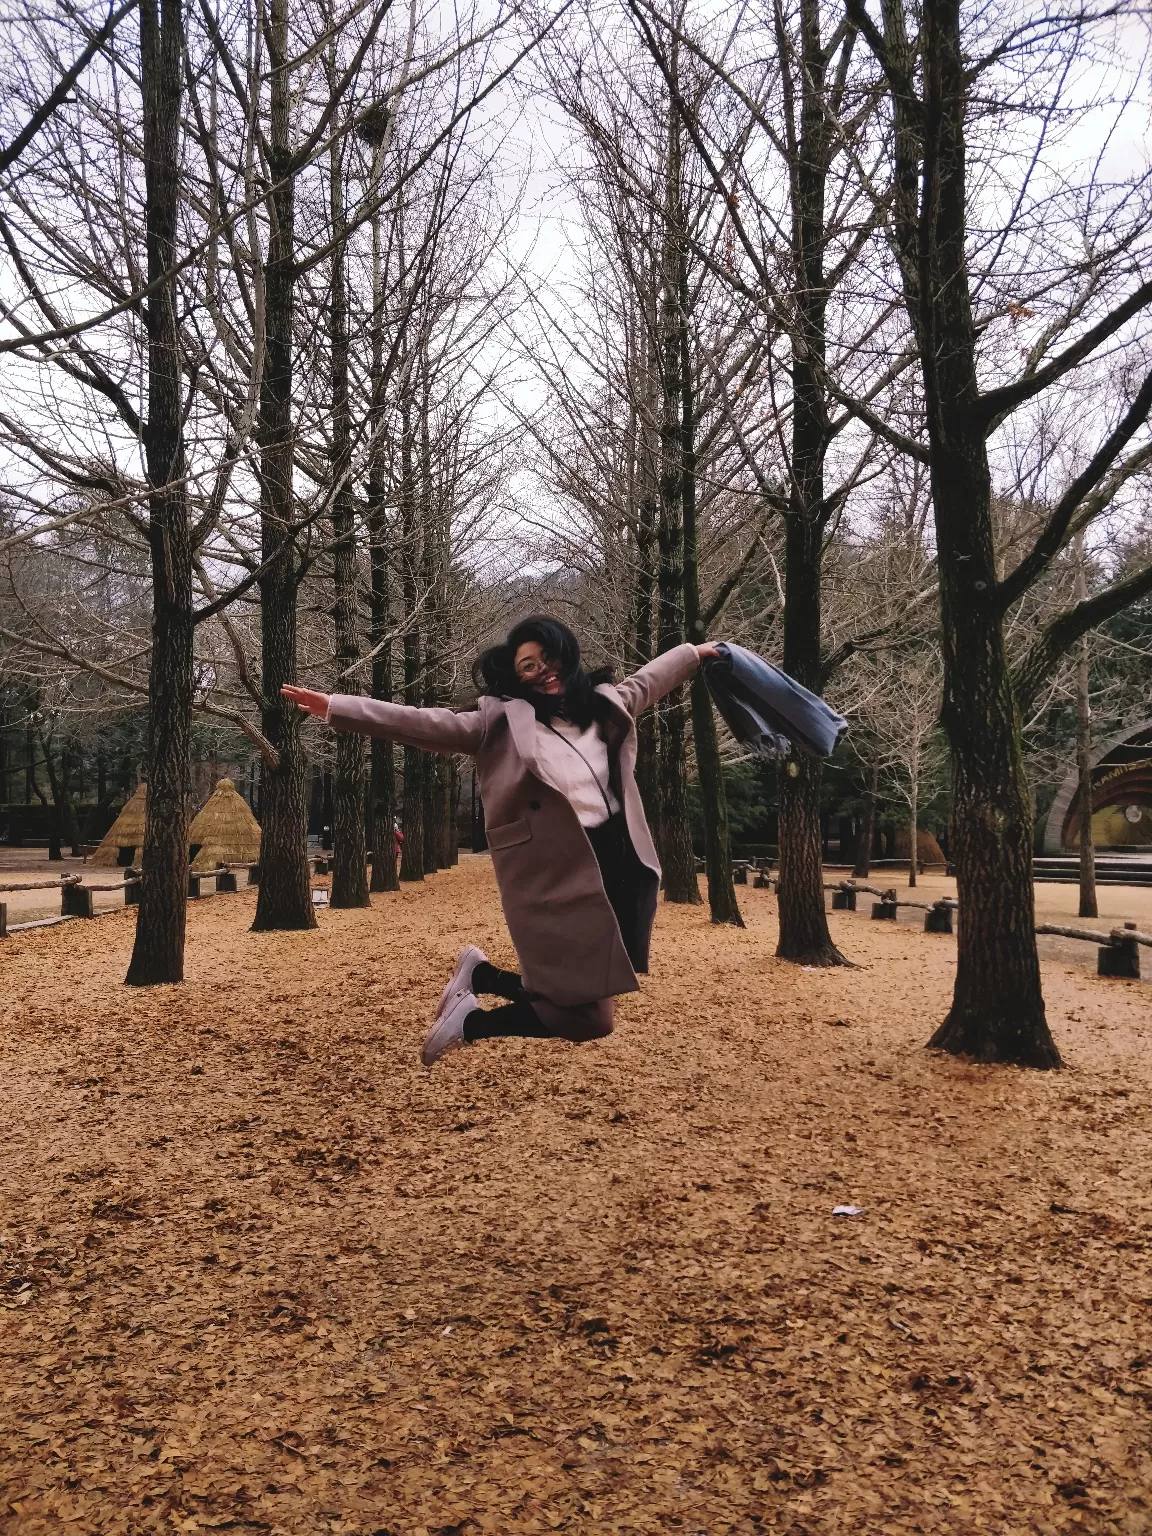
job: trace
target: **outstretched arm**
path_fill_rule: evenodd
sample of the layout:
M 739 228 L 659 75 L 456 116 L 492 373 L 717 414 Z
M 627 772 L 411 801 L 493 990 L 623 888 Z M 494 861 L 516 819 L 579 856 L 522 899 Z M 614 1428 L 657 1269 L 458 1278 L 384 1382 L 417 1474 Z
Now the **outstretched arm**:
M 456 712 L 445 708 L 419 708 L 391 703 L 361 696 L 330 695 L 286 685 L 281 693 L 298 707 L 327 721 L 334 729 L 354 732 L 443 753 L 474 753 L 484 739 L 484 722 L 479 711 Z
M 663 653 L 616 686 L 625 706 L 634 717 L 653 705 L 661 698 L 694 675 L 701 660 L 719 655 L 714 644 L 697 645 L 683 644 Z

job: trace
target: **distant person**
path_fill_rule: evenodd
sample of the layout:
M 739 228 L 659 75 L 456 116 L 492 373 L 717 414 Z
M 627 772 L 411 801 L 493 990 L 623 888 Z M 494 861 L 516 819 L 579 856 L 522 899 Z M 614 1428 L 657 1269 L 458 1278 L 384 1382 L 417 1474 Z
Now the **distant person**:
M 451 1050 L 496 1036 L 562 1038 L 581 1043 L 612 1033 L 614 995 L 638 990 L 637 973 L 647 972 L 650 935 L 657 904 L 660 868 L 635 779 L 637 715 L 695 674 L 701 659 L 718 655 L 714 646 L 685 644 L 666 652 L 615 686 L 607 672 L 586 673 L 575 634 L 558 620 L 537 616 L 514 626 L 505 642 L 482 653 L 472 671 L 481 696 L 474 710 L 427 709 L 285 686 L 284 697 L 340 730 L 354 731 L 433 751 L 473 754 L 486 816 L 487 836 L 505 917 L 520 961 L 520 974 L 499 969 L 474 945 L 466 946 L 444 992 L 421 1055 L 427 1067 Z M 503 998 L 503 1006 L 482 1010 L 476 994 Z

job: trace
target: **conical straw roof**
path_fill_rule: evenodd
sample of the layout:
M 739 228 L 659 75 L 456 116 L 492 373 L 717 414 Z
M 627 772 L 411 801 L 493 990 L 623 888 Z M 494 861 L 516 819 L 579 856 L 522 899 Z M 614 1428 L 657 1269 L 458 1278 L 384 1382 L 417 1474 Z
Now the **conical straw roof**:
M 130 847 L 142 849 L 144 841 L 146 805 L 146 785 L 142 782 L 123 808 L 95 851 L 88 859 L 89 864 L 101 866 L 117 866 L 119 849 Z
M 196 872 L 214 869 L 223 864 L 257 862 L 260 856 L 261 830 L 252 812 L 229 778 L 221 778 L 211 796 L 193 820 L 189 829 L 189 843 L 194 846 L 200 844 L 200 850 L 191 867 Z

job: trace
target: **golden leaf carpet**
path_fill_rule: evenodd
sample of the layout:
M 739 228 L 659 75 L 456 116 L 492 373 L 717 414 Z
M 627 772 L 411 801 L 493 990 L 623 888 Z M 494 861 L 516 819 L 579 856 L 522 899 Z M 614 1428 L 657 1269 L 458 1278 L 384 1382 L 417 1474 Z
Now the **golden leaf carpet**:
M 0 947 L 0 1082 L 5 1130 L 0 1180 L 0 1531 L 7 1533 L 238 1531 L 406 1536 L 536 1533 L 1152 1532 L 1152 1312 L 1148 988 L 1046 963 L 1049 1017 L 1068 1066 L 1051 1075 L 973 1067 L 922 1049 L 950 994 L 955 940 L 836 913 L 833 932 L 859 969 L 810 972 L 775 960 L 775 897 L 741 889 L 747 931 L 712 928 L 704 908 L 661 907 L 650 979 L 619 1007 L 617 1034 L 602 1043 L 489 1041 L 422 1071 L 417 1049 L 459 946 L 474 939 L 499 963 L 513 962 L 487 859 L 474 859 L 356 912 L 321 911 L 315 934 L 250 934 L 253 892 L 192 905 L 185 986 L 125 989 L 133 913 L 24 935 Z

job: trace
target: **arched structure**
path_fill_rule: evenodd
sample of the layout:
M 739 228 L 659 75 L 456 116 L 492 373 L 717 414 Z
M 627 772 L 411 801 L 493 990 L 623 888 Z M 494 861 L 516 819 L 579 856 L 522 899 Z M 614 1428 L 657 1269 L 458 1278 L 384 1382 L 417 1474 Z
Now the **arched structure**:
M 1111 739 L 1093 754 L 1091 764 L 1094 840 L 1101 846 L 1152 847 L 1152 719 L 1147 719 Z M 1052 802 L 1045 826 L 1043 852 L 1055 856 L 1078 844 L 1078 775 L 1073 769 Z

